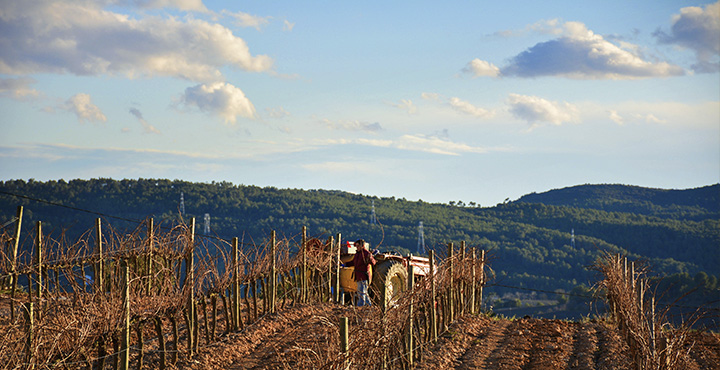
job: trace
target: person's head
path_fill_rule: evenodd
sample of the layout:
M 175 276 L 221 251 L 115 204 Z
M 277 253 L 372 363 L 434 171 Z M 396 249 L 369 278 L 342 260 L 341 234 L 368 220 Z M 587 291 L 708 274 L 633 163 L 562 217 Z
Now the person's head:
M 354 246 L 357 248 L 365 248 L 365 241 L 362 239 L 358 239 L 358 240 L 354 242 Z

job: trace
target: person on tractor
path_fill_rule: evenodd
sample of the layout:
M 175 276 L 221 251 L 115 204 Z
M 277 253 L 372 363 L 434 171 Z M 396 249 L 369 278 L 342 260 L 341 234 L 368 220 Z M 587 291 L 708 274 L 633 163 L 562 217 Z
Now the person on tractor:
M 373 266 L 377 263 L 371 252 L 366 247 L 364 239 L 358 239 L 354 244 L 357 250 L 353 260 L 354 272 L 354 279 L 357 283 L 358 299 L 357 305 L 362 306 L 366 305 L 370 306 L 371 302 L 368 293 L 368 285 L 371 280 L 372 269 L 369 269 L 368 266 Z

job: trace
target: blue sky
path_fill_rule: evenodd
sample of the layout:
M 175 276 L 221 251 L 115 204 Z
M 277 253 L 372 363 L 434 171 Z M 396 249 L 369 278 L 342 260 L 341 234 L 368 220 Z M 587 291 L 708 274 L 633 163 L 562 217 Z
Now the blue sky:
M 335 189 L 370 195 L 445 203 L 460 200 L 488 206 L 529 193 L 586 183 L 619 183 L 661 188 L 691 188 L 720 182 L 720 3 L 683 1 L 547 1 L 483 1 L 321 2 L 273 1 L 251 2 L 186 0 L 0 1 L 0 179 L 162 178 L 308 189 Z

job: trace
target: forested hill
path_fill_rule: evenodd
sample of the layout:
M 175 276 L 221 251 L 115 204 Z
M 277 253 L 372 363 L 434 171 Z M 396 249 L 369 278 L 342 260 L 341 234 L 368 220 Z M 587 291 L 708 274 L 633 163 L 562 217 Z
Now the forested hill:
M 625 212 L 665 218 L 699 220 L 720 218 L 720 184 L 685 190 L 666 190 L 624 185 L 582 185 L 560 189 L 556 189 L 541 193 L 531 193 L 520 198 L 516 202 L 533 203 L 540 203 L 548 205 L 563 206 L 594 209 L 613 212 Z
M 185 210 L 183 218 L 196 217 L 200 233 L 203 229 L 204 214 L 210 215 L 210 234 L 225 239 L 240 237 L 246 242 L 260 243 L 274 230 L 283 238 L 297 240 L 302 226 L 307 226 L 309 235 L 324 238 L 341 232 L 345 240 L 364 239 L 383 250 L 418 254 L 418 224 L 423 221 L 425 246 L 435 249 L 441 257 L 447 252 L 447 243 L 465 241 L 468 246 L 488 250 L 496 281 L 506 285 L 553 291 L 557 289 L 568 291 L 581 284 L 590 285 L 597 279 L 595 273 L 588 269 L 603 251 L 617 252 L 648 261 L 655 275 L 681 274 L 687 282 L 696 277 L 714 290 L 720 271 L 720 220 L 718 216 L 718 185 L 689 190 L 667 191 L 615 185 L 582 186 L 526 196 L 517 201 L 487 208 L 467 206 L 463 203 L 437 204 L 403 199 L 368 196 L 338 191 L 285 189 L 230 184 L 226 182 L 194 183 L 176 180 L 150 179 L 128 180 L 93 179 L 43 182 L 17 180 L 0 182 L 0 225 L 4 225 L 0 233 L 10 233 L 17 206 L 24 205 L 22 248 L 31 251 L 34 221 L 43 221 L 43 231 L 56 239 L 63 234 L 66 239 L 75 240 L 92 228 L 96 217 L 101 217 L 117 232 L 139 228 L 142 220 L 153 216 L 156 225 L 170 226 L 179 223 L 180 198 L 183 194 Z M 371 209 L 373 202 L 379 223 L 371 223 Z

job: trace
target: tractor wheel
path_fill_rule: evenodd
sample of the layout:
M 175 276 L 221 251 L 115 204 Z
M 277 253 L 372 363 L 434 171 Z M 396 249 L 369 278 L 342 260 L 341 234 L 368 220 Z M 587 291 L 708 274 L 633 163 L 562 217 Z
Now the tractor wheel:
M 393 305 L 397 299 L 400 292 L 405 291 L 407 287 L 408 276 L 406 268 L 400 262 L 389 260 L 379 263 L 374 270 L 372 280 L 372 289 L 376 294 L 376 300 L 383 310 Z

